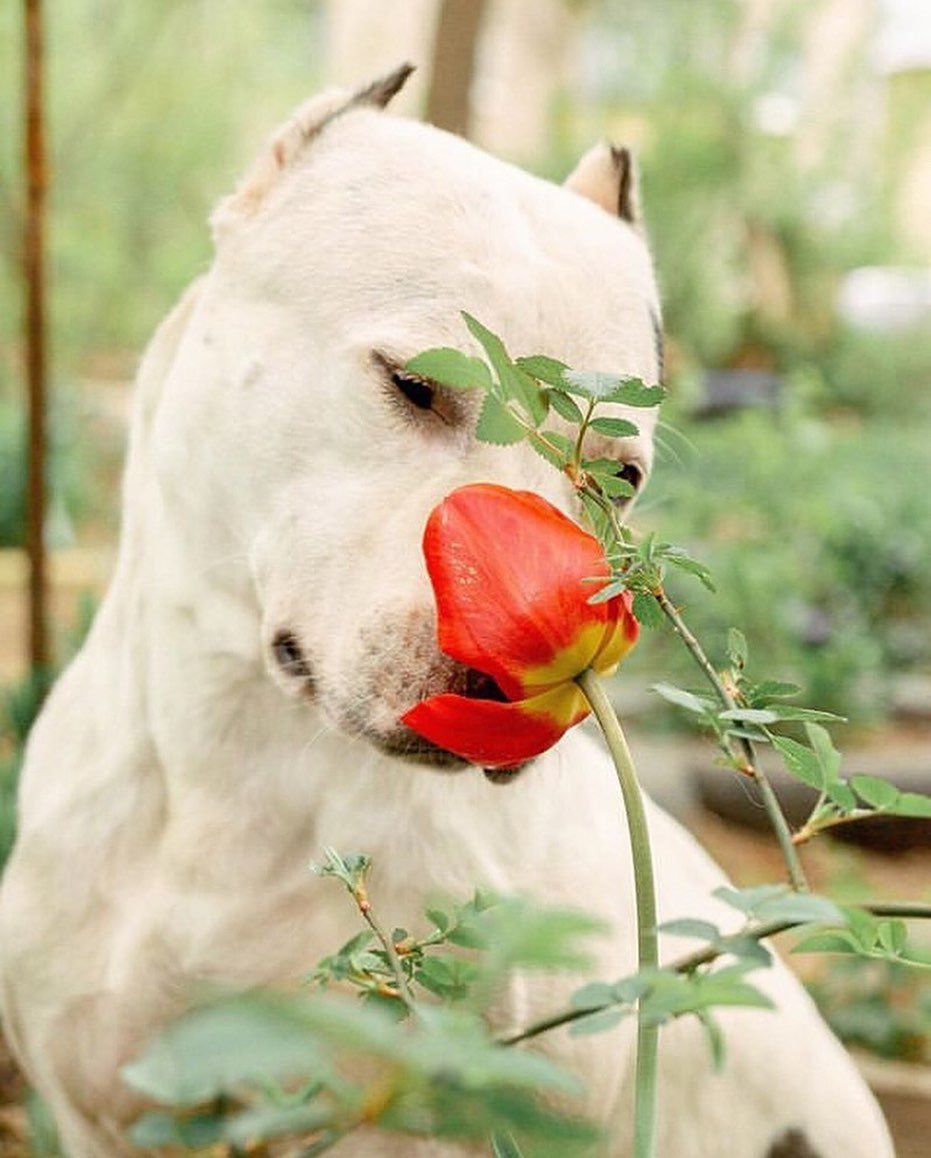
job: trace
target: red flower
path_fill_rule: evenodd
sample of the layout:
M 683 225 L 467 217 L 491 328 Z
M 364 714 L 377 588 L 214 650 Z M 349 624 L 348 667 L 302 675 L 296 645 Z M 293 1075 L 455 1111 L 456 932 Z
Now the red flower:
M 506 769 L 540 754 L 589 713 L 588 702 L 573 679 L 587 667 L 608 676 L 636 641 L 638 629 L 628 592 L 600 603 L 588 602 L 599 586 L 589 580 L 609 577 L 609 567 L 599 542 L 538 495 L 489 484 L 474 484 L 455 490 L 430 514 L 424 536 L 424 553 L 437 604 L 439 646 L 448 656 L 492 678 L 503 693 L 503 701 L 446 693 L 421 701 L 403 716 L 403 722 L 431 742 L 477 765 Z

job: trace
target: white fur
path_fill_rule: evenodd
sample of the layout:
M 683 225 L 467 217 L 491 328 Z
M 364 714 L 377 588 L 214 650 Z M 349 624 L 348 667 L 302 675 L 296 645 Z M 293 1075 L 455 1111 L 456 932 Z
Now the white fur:
M 428 510 L 455 486 L 480 479 L 537 490 L 568 511 L 572 501 L 556 473 L 528 449 L 478 445 L 468 430 L 404 411 L 369 355 L 374 348 L 403 360 L 426 346 L 468 346 L 459 311 L 465 308 L 503 336 L 514 354 L 547 352 L 577 366 L 656 376 L 651 313 L 658 311 L 649 257 L 640 235 L 573 191 L 559 189 L 491 159 L 450 136 L 369 109 L 352 110 L 314 132 L 312 111 L 333 112 L 330 97 L 303 110 L 219 215 L 217 260 L 160 328 L 141 367 L 125 490 L 123 537 L 117 573 L 85 647 L 56 687 L 31 739 L 22 785 L 19 836 L 0 898 L 0 985 L 5 1029 L 26 1070 L 58 1118 L 71 1158 L 102 1158 L 129 1153 L 121 1133 L 141 1105 L 119 1081 L 118 1068 L 182 1008 L 197 981 L 250 986 L 291 982 L 357 927 L 342 890 L 307 872 L 325 844 L 374 856 L 373 899 L 387 924 L 415 924 L 426 892 L 465 896 L 479 883 L 601 912 L 613 924 L 594 975 L 616 979 L 634 968 L 632 893 L 621 805 L 612 770 L 599 745 L 578 730 L 506 787 L 490 784 L 477 770 L 439 771 L 385 754 L 403 713 L 442 672 L 419 540 Z M 781 1012 L 728 1014 L 728 1063 L 723 1075 L 711 1074 L 702 1032 L 685 1021 L 663 1031 L 659 1154 L 665 1158 L 763 1158 L 775 1136 L 797 1125 L 823 1158 L 881 1158 L 892 1150 L 877 1110 L 846 1057 L 784 967 L 763 978 Z M 592 1112 L 615 1122 L 612 1155 L 628 1155 L 631 1030 L 591 1037 L 552 1034 L 540 1044 L 585 1076 Z M 688 835 L 658 811 L 652 814 L 663 916 L 728 916 L 708 894 L 723 878 Z M 515 981 L 502 1018 L 514 1027 L 563 1003 L 580 979 Z M 274 667 L 269 643 L 281 628 L 296 633 L 313 667 L 317 694 L 312 701 Z M 457 1153 L 446 1145 L 375 1136 L 349 1139 L 339 1154 L 402 1156 Z M 624 453 L 649 469 L 651 419 L 638 413 L 643 433 Z

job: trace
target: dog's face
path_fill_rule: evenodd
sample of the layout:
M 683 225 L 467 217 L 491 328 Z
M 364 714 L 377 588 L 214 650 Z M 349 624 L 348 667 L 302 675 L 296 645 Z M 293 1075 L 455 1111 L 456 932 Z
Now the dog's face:
M 538 492 L 574 515 L 574 500 L 557 473 L 525 446 L 501 448 L 476 442 L 474 428 L 479 399 L 406 375 L 403 363 L 422 349 L 444 345 L 475 351 L 459 311 L 469 311 L 502 337 L 513 355 L 547 353 L 581 369 L 611 370 L 657 381 L 657 305 L 648 252 L 638 230 L 575 192 L 537 180 L 435 130 L 369 109 L 352 110 L 316 128 L 331 110 L 318 103 L 306 106 L 219 214 L 217 259 L 204 284 L 157 414 L 152 441 L 161 484 L 218 561 L 239 551 L 248 556 L 267 670 L 285 692 L 318 705 L 328 722 L 391 753 L 438 764 L 454 762 L 401 727 L 398 718 L 420 698 L 446 689 L 483 693 L 483 681 L 438 653 L 432 599 L 419 544 L 428 512 L 447 492 L 470 481 L 493 481 Z M 650 469 L 652 411 L 629 413 L 642 432 L 637 438 L 588 450 L 613 455 L 627 478 L 642 483 Z M 571 181 L 600 200 L 618 197 L 618 157 L 593 152 Z

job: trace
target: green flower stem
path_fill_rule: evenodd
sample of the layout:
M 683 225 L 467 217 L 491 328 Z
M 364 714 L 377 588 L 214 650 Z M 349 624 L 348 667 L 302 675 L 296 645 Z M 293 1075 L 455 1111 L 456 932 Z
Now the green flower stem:
M 638 972 L 658 968 L 658 942 L 655 886 L 650 843 L 642 794 L 625 736 L 601 680 L 593 670 L 587 669 L 576 678 L 603 732 L 616 769 L 627 816 L 633 865 L 637 920 L 638 952 Z M 646 1024 L 638 1017 L 634 1130 L 634 1158 L 649 1158 L 653 1154 L 656 1119 L 658 1044 L 658 1026 Z
M 759 766 L 752 743 L 744 737 L 738 741 L 744 756 L 744 771 L 752 777 L 761 795 L 762 802 L 780 847 L 787 869 L 791 887 L 798 892 L 809 891 L 809 885 L 787 820 L 770 782 Z M 709 660 L 698 641 L 688 628 L 677 609 L 661 586 L 653 592 L 658 604 L 713 688 L 721 704 L 729 710 L 738 706 L 733 696 Z

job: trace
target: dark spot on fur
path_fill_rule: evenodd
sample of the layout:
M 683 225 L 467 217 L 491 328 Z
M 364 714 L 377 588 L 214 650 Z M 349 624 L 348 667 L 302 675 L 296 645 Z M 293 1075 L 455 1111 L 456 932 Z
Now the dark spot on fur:
M 773 1142 L 767 1152 L 765 1158 L 821 1158 L 817 1151 L 812 1148 L 803 1132 L 794 1128 L 787 1131 Z

